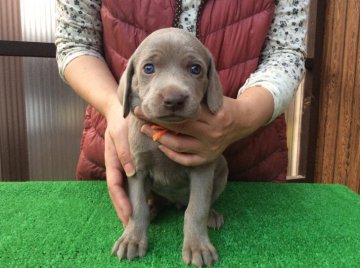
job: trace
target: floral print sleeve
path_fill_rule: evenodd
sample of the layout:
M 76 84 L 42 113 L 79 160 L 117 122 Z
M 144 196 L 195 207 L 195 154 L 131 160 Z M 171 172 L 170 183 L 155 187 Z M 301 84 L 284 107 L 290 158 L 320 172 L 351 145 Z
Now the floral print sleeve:
M 260 63 L 257 69 L 249 78 L 239 91 L 239 95 L 249 88 L 255 86 L 260 86 L 265 88 L 270 91 L 274 99 L 274 111 L 270 122 L 286 110 L 298 87 L 302 79 L 304 72 L 306 45 L 307 17 L 308 11 L 309 0 L 278 0 L 274 2 L 276 6 L 274 16 L 261 57 Z
M 91 55 L 104 60 L 102 54 L 102 27 L 100 13 L 101 0 L 57 0 L 57 19 L 56 38 L 55 43 L 57 47 L 57 60 L 60 74 L 63 79 L 64 69 L 71 60 L 81 55 Z

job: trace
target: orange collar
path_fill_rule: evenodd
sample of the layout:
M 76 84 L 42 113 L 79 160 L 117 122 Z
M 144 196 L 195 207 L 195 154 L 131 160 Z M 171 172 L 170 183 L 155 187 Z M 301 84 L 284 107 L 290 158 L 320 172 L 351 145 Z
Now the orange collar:
M 169 130 L 166 129 L 158 125 L 153 124 L 150 126 L 153 130 L 157 131 L 152 137 L 153 141 L 158 141 L 163 135 L 169 131 Z

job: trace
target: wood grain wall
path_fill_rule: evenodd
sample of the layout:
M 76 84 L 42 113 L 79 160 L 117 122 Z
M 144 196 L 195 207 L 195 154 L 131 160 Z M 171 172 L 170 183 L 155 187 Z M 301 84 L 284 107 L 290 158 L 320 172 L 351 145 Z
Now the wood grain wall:
M 343 1 L 333 0 L 328 0 L 326 6 L 324 43 L 323 50 L 320 96 L 319 115 L 319 124 L 316 157 L 315 178 L 315 182 L 328 183 L 340 183 L 346 185 L 356 192 L 360 192 L 360 75 L 360 0 L 347 0 Z

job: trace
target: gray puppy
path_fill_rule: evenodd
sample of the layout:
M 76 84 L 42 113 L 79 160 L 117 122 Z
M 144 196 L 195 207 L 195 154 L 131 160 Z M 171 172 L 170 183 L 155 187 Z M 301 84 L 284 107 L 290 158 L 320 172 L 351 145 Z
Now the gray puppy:
M 142 258 L 146 253 L 148 245 L 147 231 L 150 220 L 150 213 L 147 200 L 150 190 L 172 202 L 186 206 L 184 221 L 184 239 L 182 253 L 184 262 L 198 266 L 209 265 L 218 260 L 218 255 L 208 236 L 207 226 L 214 228 L 220 228 L 223 223 L 222 215 L 209 208 L 224 189 L 227 179 L 228 171 L 225 159 L 222 155 L 211 163 L 195 167 L 185 167 L 174 162 L 165 156 L 158 148 L 158 143 L 141 133 L 140 129 L 146 122 L 136 118 L 131 112 L 138 104 L 147 118 L 154 123 L 178 124 L 190 120 L 196 120 L 201 108 L 201 104 L 205 104 L 212 113 L 216 113 L 222 105 L 222 89 L 211 54 L 201 43 L 198 39 L 186 31 L 174 28 L 167 28 L 155 32 L 148 36 L 140 45 L 129 60 L 127 68 L 121 78 L 119 88 L 119 94 L 123 103 L 124 117 L 129 116 L 129 139 L 131 152 L 136 168 L 136 174 L 128 179 L 128 192 L 133 211 L 126 229 L 113 248 L 113 254 L 117 254 L 119 259 L 126 258 L 130 260 L 138 256 Z

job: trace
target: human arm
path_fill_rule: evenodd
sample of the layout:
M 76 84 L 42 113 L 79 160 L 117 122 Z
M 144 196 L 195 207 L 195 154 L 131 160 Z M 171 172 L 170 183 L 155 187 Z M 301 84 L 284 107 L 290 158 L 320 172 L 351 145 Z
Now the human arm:
M 118 99 L 117 92 L 117 83 L 105 62 L 102 55 L 101 25 L 99 12 L 101 1 L 84 0 L 74 4 L 64 0 L 58 0 L 57 5 L 58 14 L 57 19 L 58 24 L 56 36 L 57 56 L 60 74 L 73 89 L 76 93 L 103 115 L 104 115 L 107 121 L 107 128 L 105 134 L 105 159 L 107 182 L 109 193 L 119 218 L 126 224 L 131 213 L 131 207 L 124 188 L 124 178 L 122 172 L 124 167 L 125 171 L 129 176 L 133 174 L 134 170 L 129 151 L 129 146 L 127 140 L 127 122 L 122 116 L 122 107 Z
M 265 45 L 262 51 L 260 63 L 256 71 L 251 75 L 240 89 L 237 96 L 239 96 L 251 87 L 261 87 L 267 90 L 272 94 L 274 102 L 274 110 L 270 120 L 272 121 L 286 110 L 290 102 L 295 94 L 304 74 L 304 70 L 306 49 L 306 38 L 309 0 L 297 1 L 279 0 L 274 2 L 276 6 L 273 21 L 268 32 Z
M 116 92 L 117 88 L 117 84 L 106 64 L 96 57 L 83 55 L 76 58 L 69 63 L 66 68 L 64 73 L 64 77 L 74 90 L 78 94 L 86 101 L 104 115 L 107 121 L 107 128 L 105 134 L 105 160 L 107 184 L 112 202 L 118 215 L 122 222 L 126 225 L 131 212 L 131 206 L 124 188 L 125 178 L 122 172 L 124 167 L 126 172 L 129 176 L 133 175 L 134 170 L 129 151 L 129 145 L 127 139 L 127 120 L 123 118 L 122 106 L 121 106 Z

